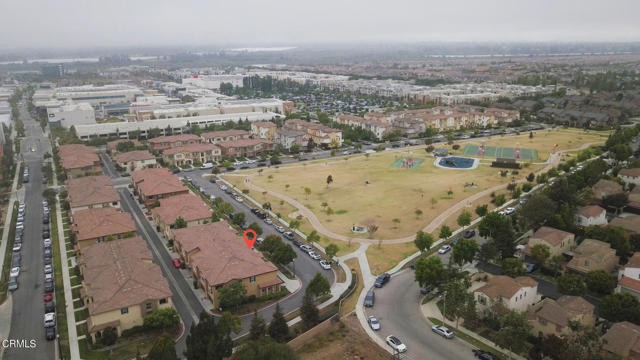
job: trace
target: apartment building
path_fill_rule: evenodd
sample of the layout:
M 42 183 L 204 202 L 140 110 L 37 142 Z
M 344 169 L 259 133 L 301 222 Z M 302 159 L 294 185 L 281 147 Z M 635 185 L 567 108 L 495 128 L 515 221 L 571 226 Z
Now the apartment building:
M 269 141 L 273 141 L 275 132 L 277 128 L 276 124 L 271 122 L 255 122 L 251 124 L 251 135 L 255 138 L 264 139 Z
M 274 150 L 275 144 L 266 140 L 260 139 L 241 139 L 236 141 L 222 142 L 216 145 L 220 147 L 222 156 L 231 158 L 236 157 L 254 157 L 264 153 L 267 153 Z
M 385 134 L 393 129 L 393 126 L 390 124 L 382 121 L 374 120 L 368 120 L 362 117 L 355 116 L 346 114 L 336 114 L 333 119 L 336 122 L 340 124 L 361 128 L 365 130 L 371 131 L 375 135 L 377 139 L 381 140 L 384 135 Z
M 61 166 L 66 176 L 70 179 L 75 177 L 101 173 L 101 166 L 99 158 L 92 148 L 81 144 L 70 144 L 60 146 L 58 150 L 58 155 L 60 159 Z
M 247 139 L 250 137 L 250 133 L 244 130 L 229 129 L 231 130 L 214 131 L 202 133 L 201 135 L 202 141 L 207 143 L 216 144 L 221 142 L 225 142 L 238 140 L 243 139 Z
M 192 165 L 197 162 L 202 164 L 217 161 L 219 161 L 221 157 L 221 150 L 219 146 L 208 143 L 197 143 L 174 147 L 164 150 L 162 154 L 162 157 L 165 164 L 180 166 L 187 164 Z
M 292 119 L 285 122 L 283 128 L 289 130 L 293 130 L 305 132 L 307 137 L 311 139 L 316 145 L 327 147 L 338 147 L 342 145 L 343 142 L 341 130 L 330 128 L 326 126 L 296 119 Z
M 98 243 L 135 236 L 136 232 L 135 224 L 130 214 L 111 207 L 102 207 L 76 211 L 72 216 L 71 232 L 75 243 L 76 249 L 81 249 Z
M 201 138 L 199 136 L 191 134 L 180 134 L 182 135 L 165 136 L 149 139 L 148 142 L 149 148 L 152 150 L 161 152 L 167 149 L 193 144 L 197 144 L 201 142 Z
M 277 129 L 274 135 L 274 142 L 279 145 L 288 150 L 295 144 L 301 147 L 306 147 L 307 144 L 306 135 L 305 133 L 301 131 L 282 129 Z
M 157 167 L 156 157 L 147 150 L 137 150 L 122 153 L 118 153 L 114 156 L 114 160 L 118 166 L 128 172 L 134 171 L 141 170 L 145 168 L 153 168 Z
M 94 343 L 100 339 L 104 330 L 108 328 L 115 328 L 119 337 L 124 330 L 143 325 L 144 317 L 155 310 L 174 307 L 171 300 L 172 294 L 167 281 L 162 274 L 160 267 L 153 263 L 153 257 L 147 246 L 146 242 L 139 236 L 125 239 L 95 244 L 82 249 L 77 257 L 77 263 L 83 278 L 80 291 L 80 296 L 89 313 L 86 323 L 91 339 Z
M 141 202 L 148 206 L 161 199 L 177 195 L 188 193 L 188 188 L 173 174 L 167 168 L 152 168 L 132 172 L 131 177 L 135 194 L 139 195 Z
M 78 211 L 94 208 L 103 208 L 107 207 L 120 208 L 120 198 L 111 181 L 107 176 L 87 176 L 68 180 L 67 183 L 67 200 L 72 214 Z
M 618 173 L 618 177 L 627 184 L 635 184 L 636 186 L 640 186 L 640 168 L 632 168 L 630 169 L 623 169 Z
M 175 227 L 175 223 L 179 216 L 185 221 L 187 227 L 200 225 L 207 221 L 211 220 L 212 209 L 199 196 L 188 193 L 165 198 L 159 200 L 159 206 L 151 209 L 151 211 L 159 229 L 163 232 L 168 239 L 172 239 L 173 235 L 172 231 Z

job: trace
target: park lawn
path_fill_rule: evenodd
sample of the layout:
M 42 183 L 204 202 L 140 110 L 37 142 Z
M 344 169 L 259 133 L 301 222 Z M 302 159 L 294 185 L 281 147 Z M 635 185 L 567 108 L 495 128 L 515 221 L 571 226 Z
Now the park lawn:
M 460 143 L 460 154 L 466 145 L 480 145 L 493 146 L 534 149 L 538 152 L 538 161 L 546 161 L 552 152 L 563 150 L 576 148 L 586 143 L 604 143 L 610 132 L 602 131 L 587 131 L 576 129 L 559 129 L 533 131 L 534 137 L 530 139 L 528 131 L 519 135 L 512 135 L 496 136 L 488 138 L 477 138 L 465 141 Z M 555 147 L 556 143 L 559 146 Z
M 256 201 L 261 204 L 268 202 L 270 203 L 272 208 L 272 212 L 276 214 L 281 214 L 281 217 L 287 221 L 292 220 L 288 216 L 296 211 L 298 209 L 284 201 L 272 196 L 264 194 L 260 192 L 254 191 L 250 191 L 248 195 Z M 244 185 L 244 181 L 246 177 L 242 176 L 224 176 L 224 179 L 232 184 L 236 187 L 241 190 L 245 190 L 248 188 Z
M 454 204 L 480 191 L 510 181 L 510 177 L 500 177 L 498 169 L 483 165 L 474 170 L 458 170 L 437 168 L 433 164 L 434 159 L 428 156 L 424 150 L 415 148 L 405 153 L 397 151 L 386 151 L 367 158 L 359 156 L 346 161 L 342 160 L 335 160 L 320 164 L 303 166 L 298 164 L 277 168 L 265 169 L 261 175 L 254 176 L 252 181 L 255 185 L 288 196 L 310 208 L 324 225 L 334 232 L 353 237 L 369 238 L 367 234 L 363 235 L 354 234 L 350 230 L 352 225 L 365 225 L 373 223 L 379 227 L 373 238 L 396 238 L 411 235 L 426 225 L 438 215 Z M 394 169 L 389 166 L 399 157 L 421 158 L 425 160 L 417 169 Z M 328 216 L 323 205 L 325 201 L 334 213 Z M 465 188 L 464 184 L 474 182 L 478 188 Z M 327 187 L 326 180 L 329 174 L 335 180 Z M 311 188 L 311 193 L 308 197 L 304 191 L 305 187 Z M 454 191 L 452 197 L 447 194 L 448 190 Z M 432 198 L 438 202 L 434 205 L 430 204 Z M 418 215 L 414 214 L 417 209 L 423 212 Z M 525 176 L 522 171 L 518 179 Z M 263 195 L 254 193 L 258 198 Z
M 413 242 L 406 242 L 408 243 L 392 244 L 372 245 L 367 249 L 366 254 L 372 274 L 376 275 L 381 274 L 391 269 L 404 259 L 418 251 Z
M 454 214 L 446 219 L 443 225 L 446 225 L 453 231 L 457 230 L 460 227 L 457 222 L 458 216 L 466 209 L 472 216 L 472 221 L 478 218 L 478 216 L 475 211 L 477 206 L 487 204 L 488 206 L 488 211 L 494 210 L 497 206 L 491 202 L 492 198 L 491 198 L 490 194 L 470 203 L 470 206 L 458 211 Z M 496 196 L 504 194 L 507 201 L 511 200 L 511 195 L 509 190 L 503 189 L 505 190 L 495 191 Z M 439 226 L 432 234 L 434 237 L 434 239 L 438 239 L 440 228 Z

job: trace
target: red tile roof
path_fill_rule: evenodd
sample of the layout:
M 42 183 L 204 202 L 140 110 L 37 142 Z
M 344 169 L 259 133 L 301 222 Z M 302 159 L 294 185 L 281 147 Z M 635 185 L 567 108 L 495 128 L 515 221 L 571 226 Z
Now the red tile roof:
M 276 271 L 276 267 L 269 262 L 264 260 L 259 253 L 248 248 L 241 237 L 237 235 L 227 222 L 222 221 L 213 223 L 174 230 L 175 240 L 183 250 L 189 253 L 194 252 L 191 256 L 192 266 L 197 267 L 210 286 L 222 285 L 234 280 L 238 280 Z
M 120 201 L 120 199 L 110 179 L 105 176 L 88 176 L 86 177 L 76 178 L 72 179 L 67 182 L 68 198 L 71 208 L 80 207 L 98 204 L 109 203 Z
M 534 233 L 533 238 L 542 239 L 554 246 L 559 245 L 565 238 L 574 236 L 574 234 L 557 229 L 551 227 L 543 226 Z
M 272 122 L 254 122 L 251 124 L 257 127 L 267 127 L 269 128 L 276 127 L 276 124 Z
M 618 173 L 619 177 L 620 175 L 632 177 L 640 177 L 640 168 L 634 168 L 630 169 L 623 169 Z
M 152 168 L 131 172 L 131 179 L 145 197 L 171 193 L 188 191 L 188 188 L 173 174 L 167 168 Z
M 178 135 L 168 136 L 164 136 L 153 138 L 148 140 L 149 143 L 154 144 L 167 143 L 171 143 L 181 141 L 199 141 L 200 139 L 201 138 L 196 135 L 192 134 L 182 134 Z
M 625 276 L 624 276 L 617 282 L 619 286 L 627 288 L 640 292 L 640 280 L 635 279 Z
M 616 226 L 621 227 L 630 233 L 636 233 L 636 234 L 640 233 L 640 215 L 631 215 L 624 218 L 615 218 L 608 224 L 611 226 Z
M 224 148 L 232 148 L 243 147 L 254 146 L 258 144 L 270 144 L 272 143 L 268 141 L 263 139 L 238 139 L 238 140 L 222 142 L 218 143 L 217 145 Z
M 152 263 L 153 257 L 145 242 L 140 236 L 126 239 L 96 244 L 83 249 L 78 258 L 78 264 L 83 267 L 84 285 L 84 295 L 89 297 L 93 300 L 87 305 L 90 315 L 94 315 L 110 311 L 138 305 L 150 300 L 158 300 L 168 298 L 172 296 L 168 283 L 158 265 Z
M 77 211 L 73 216 L 73 222 L 72 229 L 76 236 L 76 240 L 80 241 L 130 232 L 136 233 L 136 229 L 134 221 L 129 213 L 123 212 L 111 207 L 104 208 L 96 208 Z
M 152 209 L 151 211 L 160 218 L 163 223 L 168 225 L 172 225 L 178 217 L 182 217 L 187 222 L 205 219 L 208 219 L 211 215 L 211 208 L 198 196 L 191 194 L 184 194 L 170 197 L 159 200 L 160 206 Z
M 244 130 L 230 129 L 230 130 L 215 131 L 203 133 L 202 132 L 201 136 L 206 139 L 219 138 L 217 137 L 239 136 L 249 136 L 249 132 L 248 132 Z
M 207 143 L 198 143 L 194 144 L 189 144 L 182 146 L 174 147 L 163 151 L 163 154 L 170 155 L 181 153 L 207 152 L 209 152 L 220 149 L 219 147 L 213 144 Z
M 501 275 L 497 275 L 490 278 L 486 284 L 475 291 L 481 292 L 493 299 L 500 297 L 507 299 L 509 299 L 515 295 L 522 287 L 533 287 L 537 286 L 537 282 L 533 278 L 522 276 L 514 279 L 510 277 Z
M 118 163 L 124 163 L 134 161 L 140 161 L 156 159 L 154 158 L 156 157 L 147 150 L 136 150 L 138 151 L 133 151 L 115 154 L 115 161 Z
M 81 144 L 70 144 L 60 146 L 58 153 L 60 157 L 62 167 L 66 170 L 68 170 L 89 167 L 94 166 L 95 163 L 99 164 L 99 158 L 95 153 L 92 148 Z
M 580 208 L 577 212 L 577 214 L 582 216 L 588 218 L 599 216 L 603 212 L 605 212 L 605 209 L 597 205 L 592 205 L 588 206 L 585 206 Z

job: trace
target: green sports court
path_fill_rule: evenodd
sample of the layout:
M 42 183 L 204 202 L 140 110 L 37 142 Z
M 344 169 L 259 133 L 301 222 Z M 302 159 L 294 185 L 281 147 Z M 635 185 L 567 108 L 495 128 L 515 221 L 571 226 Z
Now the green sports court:
M 399 158 L 392 163 L 391 168 L 397 168 L 414 169 L 420 166 L 424 160 L 419 158 L 409 158 L 401 157 L 403 158 Z
M 506 158 L 524 160 L 537 160 L 538 156 L 537 151 L 534 149 L 517 148 L 507 147 L 481 146 L 477 145 L 466 145 L 462 154 L 469 156 L 483 156 L 497 158 Z

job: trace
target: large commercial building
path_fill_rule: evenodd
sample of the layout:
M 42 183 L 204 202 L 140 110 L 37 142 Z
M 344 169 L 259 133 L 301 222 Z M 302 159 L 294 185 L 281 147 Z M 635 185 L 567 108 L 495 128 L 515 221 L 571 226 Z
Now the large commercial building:
M 212 90 L 219 90 L 222 83 L 229 83 L 236 87 L 243 87 L 243 78 L 246 76 L 242 74 L 222 74 L 220 75 L 194 75 L 191 77 L 182 79 L 182 84 L 195 86 Z
M 95 112 L 93 108 L 89 103 L 84 102 L 82 103 L 70 103 L 57 107 L 47 108 L 47 114 L 49 123 L 51 127 L 56 127 L 61 126 L 65 128 L 69 128 L 73 126 L 91 124 L 95 124 Z
M 62 100 L 72 100 L 75 102 L 86 102 L 94 106 L 102 104 L 114 104 L 128 102 L 126 103 L 134 102 L 138 96 L 144 96 L 143 92 L 138 88 L 130 85 L 113 84 L 113 85 L 96 86 L 90 85 L 66 87 L 62 87 L 55 89 L 54 94 L 55 98 Z

